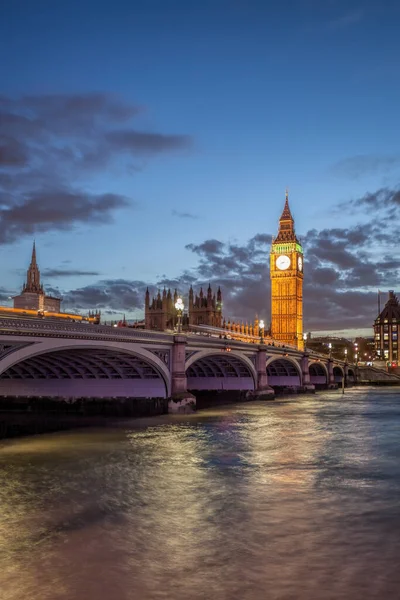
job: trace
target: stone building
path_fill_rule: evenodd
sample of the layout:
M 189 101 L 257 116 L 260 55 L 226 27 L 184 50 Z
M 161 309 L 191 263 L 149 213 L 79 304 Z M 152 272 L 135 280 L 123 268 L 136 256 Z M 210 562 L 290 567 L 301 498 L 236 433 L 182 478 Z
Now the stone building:
M 390 290 L 388 300 L 383 309 L 375 320 L 374 327 L 375 350 L 377 355 L 380 359 L 390 363 L 395 367 L 399 366 L 398 338 L 400 327 L 400 304 L 393 290 Z
M 189 291 L 189 302 L 187 308 L 188 314 L 182 315 L 182 328 L 192 325 L 205 325 L 215 327 L 222 327 L 222 294 L 219 287 L 216 294 L 212 292 L 210 284 L 205 295 L 201 287 L 199 294 L 194 294 L 192 286 Z M 148 288 L 146 291 L 145 300 L 145 328 L 162 331 L 175 328 L 177 324 L 177 313 L 175 306 L 178 296 L 177 290 L 172 294 L 171 290 L 164 288 L 163 292 L 158 291 L 157 295 L 151 299 Z
M 150 294 L 147 287 L 145 298 L 145 328 L 154 330 L 163 331 L 169 329 L 174 329 L 177 322 L 177 312 L 175 308 L 175 303 L 178 297 L 177 289 L 172 294 L 170 289 L 166 290 L 165 286 L 162 295 L 159 290 L 158 293 L 150 302 Z
M 273 238 L 270 255 L 271 303 L 271 331 L 273 338 L 282 343 L 294 346 L 303 350 L 303 249 L 295 233 L 294 222 L 289 206 L 288 195 L 286 190 L 285 205 L 279 221 L 279 231 L 277 237 Z
M 210 283 L 205 296 L 201 287 L 199 294 L 194 295 L 194 291 L 191 285 L 189 293 L 189 325 L 204 325 L 221 328 L 222 326 L 222 294 L 220 288 L 218 288 L 216 296 L 212 291 Z
M 13 298 L 13 307 L 17 309 L 36 310 L 41 313 L 45 312 L 60 313 L 61 299 L 51 296 L 45 294 L 43 287 L 40 281 L 40 272 L 37 264 L 35 242 L 33 246 L 31 261 L 27 274 L 26 282 L 23 284 L 23 288 L 21 294 Z

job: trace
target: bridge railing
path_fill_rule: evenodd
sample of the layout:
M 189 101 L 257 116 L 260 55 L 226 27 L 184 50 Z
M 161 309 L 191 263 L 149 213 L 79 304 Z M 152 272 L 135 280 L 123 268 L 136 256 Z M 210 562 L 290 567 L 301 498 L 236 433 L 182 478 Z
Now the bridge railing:
M 52 333 L 62 335 L 68 333 L 78 333 L 84 336 L 90 337 L 95 336 L 105 336 L 118 338 L 135 339 L 144 339 L 148 340 L 153 339 L 172 342 L 173 338 L 172 334 L 153 331 L 136 330 L 124 328 L 117 328 L 109 326 L 83 324 L 46 322 L 42 320 L 26 319 L 0 319 L 0 334 L 26 331 L 32 333 L 32 332 L 43 333 Z
M 26 333 L 32 337 L 35 333 L 39 336 L 44 335 L 64 337 L 71 335 L 75 337 L 128 341 L 166 342 L 172 345 L 176 332 L 163 332 L 125 328 L 119 328 L 111 326 L 47 321 L 40 319 L 28 319 L 0 318 L 0 335 L 22 335 Z M 220 351 L 231 348 L 245 352 L 257 351 L 260 344 L 231 339 L 223 339 L 201 335 L 181 333 L 186 337 L 189 347 L 197 346 L 207 348 L 214 347 Z M 266 342 L 264 347 L 268 354 L 276 354 L 284 356 L 299 357 L 303 352 L 292 347 Z M 305 350 L 312 359 L 327 360 L 328 356 Z M 345 365 L 345 361 L 334 359 L 335 364 Z

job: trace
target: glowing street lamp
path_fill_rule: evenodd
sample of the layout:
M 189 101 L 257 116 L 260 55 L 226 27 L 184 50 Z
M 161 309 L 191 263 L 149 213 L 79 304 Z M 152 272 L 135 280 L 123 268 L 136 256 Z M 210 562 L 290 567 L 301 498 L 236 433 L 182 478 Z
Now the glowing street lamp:
M 304 351 L 306 351 L 307 337 L 307 333 L 303 333 L 304 349 Z
M 348 350 L 346 347 L 344 350 L 345 360 L 345 362 L 347 362 L 347 358 Z
M 184 308 L 184 306 L 182 298 L 178 297 L 175 303 L 175 308 L 177 312 L 178 320 L 178 333 L 182 332 L 181 331 L 181 319 Z
M 260 340 L 260 344 L 264 344 L 264 326 L 265 328 L 264 320 L 261 319 L 259 322 L 259 326 Z
M 357 367 L 358 364 L 358 343 L 354 343 L 355 357 L 355 363 Z
M 330 342 L 328 343 L 329 353 L 329 359 L 333 358 L 332 357 L 332 343 Z

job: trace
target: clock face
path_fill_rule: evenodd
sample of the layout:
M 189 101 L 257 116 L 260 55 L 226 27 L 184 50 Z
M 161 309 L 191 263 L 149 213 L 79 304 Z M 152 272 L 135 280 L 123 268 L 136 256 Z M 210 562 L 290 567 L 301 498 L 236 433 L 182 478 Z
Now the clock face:
M 301 256 L 299 256 L 298 259 L 298 270 L 301 271 L 302 271 L 303 265 L 303 260 Z
M 289 268 L 291 262 L 289 257 L 285 255 L 280 255 L 276 260 L 276 267 L 281 270 L 285 270 Z

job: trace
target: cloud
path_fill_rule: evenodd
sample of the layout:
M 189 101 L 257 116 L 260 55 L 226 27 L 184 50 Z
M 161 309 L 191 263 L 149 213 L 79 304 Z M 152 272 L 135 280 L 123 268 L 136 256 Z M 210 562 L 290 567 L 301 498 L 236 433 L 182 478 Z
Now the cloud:
M 199 216 L 188 212 L 181 212 L 176 210 L 172 210 L 171 212 L 172 216 L 175 216 L 182 219 L 188 219 L 195 220 L 199 219 Z
M 98 174 L 103 175 L 106 170 L 115 171 L 125 170 L 130 173 L 139 168 L 134 162 L 148 155 L 182 150 L 190 146 L 191 138 L 185 135 L 161 133 L 156 131 L 140 131 L 133 127 L 133 122 L 143 111 L 142 107 L 124 102 L 117 97 L 100 93 L 84 94 L 65 94 L 13 97 L 1 96 L 0 101 L 0 243 L 11 243 L 19 236 L 42 231 L 69 229 L 77 223 L 103 223 L 112 221 L 111 217 L 117 210 L 135 203 L 131 200 L 108 191 L 98 196 L 88 192 L 88 184 Z
M 94 309 L 107 309 L 115 311 L 134 311 L 138 309 L 143 309 L 145 293 L 147 285 L 144 281 L 118 279 L 116 280 L 102 280 L 95 284 L 69 291 L 63 294 L 65 305 L 70 308 L 81 310 Z
M 186 245 L 185 248 L 197 254 L 206 256 L 209 254 L 214 255 L 219 254 L 223 251 L 224 243 L 214 239 L 206 240 L 206 241 L 199 245 L 191 244 Z
M 105 139 L 114 148 L 133 153 L 140 152 L 144 153 L 153 152 L 160 152 L 168 150 L 172 150 L 185 148 L 190 145 L 190 139 L 188 136 L 168 135 L 141 132 L 129 130 L 123 131 L 113 131 L 106 134 Z
M 56 191 L 48 191 L 27 196 L 22 204 L 16 204 L 0 208 L 0 243 L 9 243 L 14 241 L 22 235 L 31 234 L 38 231 L 59 230 L 66 230 L 71 228 L 74 224 L 89 221 L 93 223 L 104 223 L 109 222 L 112 213 L 117 209 L 128 205 L 128 200 L 121 196 L 113 194 L 92 195 L 70 190 L 60 190 Z
M 69 277 L 94 276 L 100 276 L 100 273 L 97 271 L 88 271 L 76 269 L 65 269 L 49 268 L 41 272 L 44 277 L 56 278 Z M 63 261 L 65 264 L 71 261 Z
M 331 167 L 332 174 L 350 179 L 358 179 L 366 175 L 373 175 L 377 173 L 384 172 L 386 173 L 400 165 L 400 156 L 394 155 L 381 156 L 377 155 L 359 155 L 340 160 Z
M 363 20 L 364 16 L 364 12 L 361 9 L 349 11 L 342 15 L 334 19 L 329 22 L 329 27 L 334 30 L 343 29 L 356 24 Z

